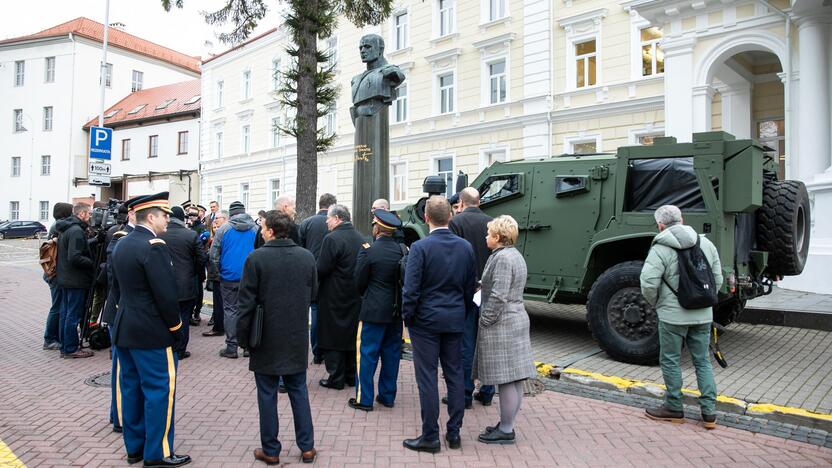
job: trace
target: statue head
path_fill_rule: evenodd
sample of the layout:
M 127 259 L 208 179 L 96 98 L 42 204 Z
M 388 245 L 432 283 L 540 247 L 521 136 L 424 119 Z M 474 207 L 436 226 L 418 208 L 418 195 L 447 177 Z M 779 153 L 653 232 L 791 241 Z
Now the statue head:
M 367 34 L 360 39 L 359 49 L 362 62 L 367 63 L 373 62 L 383 58 L 384 47 L 385 47 L 383 38 L 379 35 L 375 34 Z

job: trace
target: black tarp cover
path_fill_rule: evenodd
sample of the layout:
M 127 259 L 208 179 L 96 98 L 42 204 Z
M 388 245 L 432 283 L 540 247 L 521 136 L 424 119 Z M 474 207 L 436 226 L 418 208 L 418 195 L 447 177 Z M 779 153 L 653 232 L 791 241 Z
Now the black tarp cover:
M 653 211 L 663 205 L 674 205 L 685 211 L 705 211 L 704 202 L 694 170 L 692 157 L 687 158 L 671 158 L 632 160 L 628 169 L 627 206 L 627 211 Z

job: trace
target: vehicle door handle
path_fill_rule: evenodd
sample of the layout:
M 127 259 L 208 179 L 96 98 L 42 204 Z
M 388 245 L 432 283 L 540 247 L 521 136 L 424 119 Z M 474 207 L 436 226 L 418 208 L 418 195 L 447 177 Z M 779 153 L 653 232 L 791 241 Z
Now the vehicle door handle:
M 525 229 L 529 231 L 537 231 L 547 229 L 545 230 L 551 229 L 551 225 L 533 224 L 529 224 Z

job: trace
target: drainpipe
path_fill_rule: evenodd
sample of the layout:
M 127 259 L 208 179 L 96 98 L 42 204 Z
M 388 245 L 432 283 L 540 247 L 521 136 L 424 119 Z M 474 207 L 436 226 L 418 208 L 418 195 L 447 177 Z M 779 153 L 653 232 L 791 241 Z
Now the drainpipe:
M 547 132 L 548 136 L 547 141 L 548 146 L 546 152 L 549 158 L 553 153 L 553 140 L 552 117 L 554 109 L 555 68 L 555 58 L 554 54 L 555 46 L 555 30 L 553 27 L 555 2 L 549 2 L 549 7 L 548 24 L 550 35 L 550 89 L 547 98 L 548 103 L 547 120 Z
M 785 42 L 786 46 L 785 57 L 785 63 L 783 66 L 785 78 L 784 85 L 784 116 L 786 128 L 785 143 L 786 154 L 790 154 L 792 149 L 791 144 L 792 138 L 791 134 L 792 126 L 791 91 L 792 69 L 791 32 L 792 21 L 789 14 L 778 8 L 772 4 L 767 0 L 757 0 L 760 4 L 782 16 L 785 20 Z M 786 167 L 785 179 L 791 176 L 791 166 L 789 163 Z
M 73 180 L 72 174 L 72 170 L 74 162 L 73 147 L 73 137 L 75 129 L 71 127 L 74 125 L 74 98 L 75 86 L 76 62 L 77 44 L 75 39 L 73 33 L 69 33 L 69 40 L 73 43 L 72 60 L 72 72 L 70 98 L 70 126 L 68 152 L 69 152 L 67 164 L 67 180 Z M 67 185 L 65 201 L 71 203 L 70 194 L 70 186 Z

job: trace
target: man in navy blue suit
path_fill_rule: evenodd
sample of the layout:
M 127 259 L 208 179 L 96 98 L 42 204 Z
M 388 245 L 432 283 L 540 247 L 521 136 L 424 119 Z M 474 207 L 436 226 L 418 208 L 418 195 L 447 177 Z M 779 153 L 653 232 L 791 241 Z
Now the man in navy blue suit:
M 440 452 L 438 419 L 439 413 L 439 402 L 437 378 L 437 361 L 441 362 L 448 393 L 448 408 L 449 418 L 445 437 L 449 448 L 456 449 L 461 445 L 459 433 L 464 415 L 464 379 L 462 361 L 462 343 L 466 313 L 474 310 L 473 296 L 476 288 L 476 263 L 474 253 L 470 243 L 452 233 L 448 228 L 451 215 L 450 205 L 445 197 L 433 196 L 426 202 L 425 219 L 430 229 L 430 236 L 412 244 L 407 263 L 402 298 L 402 317 L 408 327 L 413 349 L 413 359 L 421 406 L 422 432 L 419 438 L 403 440 L 403 445 L 408 449 L 433 453 Z

